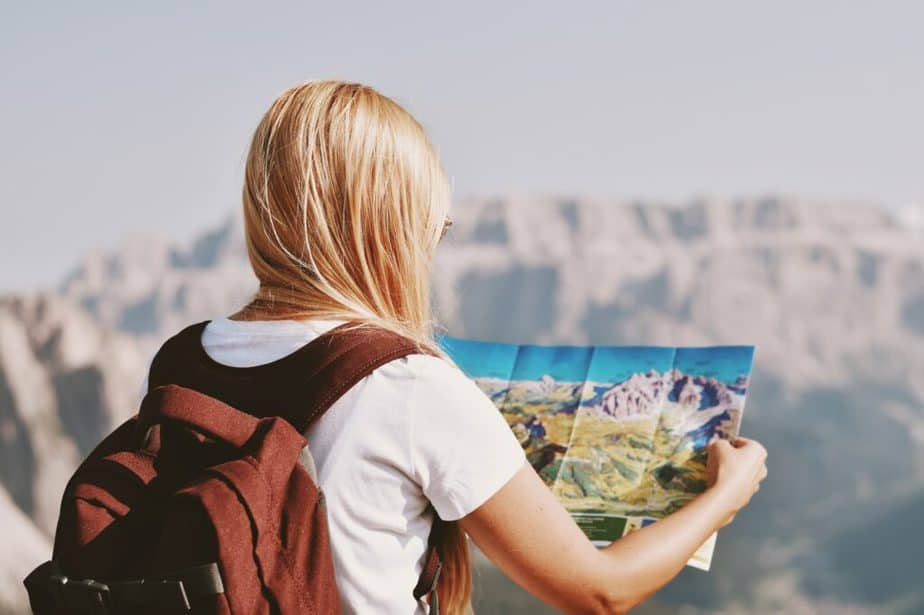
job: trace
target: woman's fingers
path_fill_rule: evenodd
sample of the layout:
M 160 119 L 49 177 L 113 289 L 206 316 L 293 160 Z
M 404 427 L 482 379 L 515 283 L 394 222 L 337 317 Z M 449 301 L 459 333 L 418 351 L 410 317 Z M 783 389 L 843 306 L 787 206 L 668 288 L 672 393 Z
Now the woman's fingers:
M 759 445 L 759 443 L 755 440 L 740 435 L 735 437 L 733 444 L 735 448 L 741 448 Z
M 720 454 L 732 449 L 732 444 L 727 440 L 723 438 L 714 435 L 708 444 L 708 448 L 710 451 L 714 451 Z
M 767 458 L 767 452 L 764 446 L 760 442 L 743 436 L 737 436 L 734 442 L 734 448 L 741 449 L 747 448 L 752 450 L 759 457 L 763 459 Z

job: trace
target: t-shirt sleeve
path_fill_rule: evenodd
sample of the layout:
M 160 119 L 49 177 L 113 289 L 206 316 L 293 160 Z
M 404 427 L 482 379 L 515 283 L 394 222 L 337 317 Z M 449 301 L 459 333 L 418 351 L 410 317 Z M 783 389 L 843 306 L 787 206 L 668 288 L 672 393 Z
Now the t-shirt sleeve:
M 501 414 L 490 399 L 458 368 L 439 358 L 417 355 L 418 366 L 414 389 L 410 401 L 411 459 L 415 478 L 441 518 L 448 521 L 459 519 L 476 509 L 507 483 L 526 461 L 525 453 Z

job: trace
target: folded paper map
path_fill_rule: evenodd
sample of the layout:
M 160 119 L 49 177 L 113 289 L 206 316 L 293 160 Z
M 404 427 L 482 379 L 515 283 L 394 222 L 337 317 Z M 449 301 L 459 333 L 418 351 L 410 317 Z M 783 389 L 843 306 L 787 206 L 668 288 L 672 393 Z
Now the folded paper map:
M 679 509 L 707 487 L 705 447 L 713 435 L 733 439 L 738 434 L 754 353 L 754 346 L 677 347 L 629 346 L 556 346 L 516 345 L 443 337 L 440 343 L 456 363 L 496 404 L 525 450 L 531 464 L 595 545 L 604 546 Z M 710 567 L 716 535 L 711 536 L 687 564 L 707 571 Z

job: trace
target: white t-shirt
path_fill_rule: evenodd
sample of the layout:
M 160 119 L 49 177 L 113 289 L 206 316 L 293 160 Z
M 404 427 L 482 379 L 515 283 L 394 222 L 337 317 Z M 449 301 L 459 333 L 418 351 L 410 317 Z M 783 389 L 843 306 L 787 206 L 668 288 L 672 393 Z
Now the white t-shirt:
M 327 505 L 331 544 L 338 585 L 345 613 L 426 614 L 427 606 L 411 596 L 424 562 L 428 537 L 433 519 L 427 505 L 429 501 L 443 520 L 456 520 L 473 511 L 504 485 L 525 462 L 524 452 L 496 407 L 459 369 L 442 359 L 426 355 L 412 355 L 384 364 L 342 396 L 306 433 Z M 340 322 L 336 321 L 237 321 L 222 317 L 211 320 L 202 333 L 202 343 L 210 358 L 234 367 L 250 367 L 286 356 Z

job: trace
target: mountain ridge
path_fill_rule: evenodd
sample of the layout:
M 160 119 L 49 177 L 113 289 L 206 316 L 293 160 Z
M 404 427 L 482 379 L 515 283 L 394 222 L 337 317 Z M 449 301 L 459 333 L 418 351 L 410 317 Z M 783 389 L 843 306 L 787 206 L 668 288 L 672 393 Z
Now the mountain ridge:
M 770 197 L 750 199 L 700 199 L 677 205 L 598 199 L 468 199 L 453 205 L 454 227 L 437 252 L 433 293 L 442 324 L 456 336 L 521 343 L 685 345 L 754 344 L 757 350 L 743 430 L 769 444 L 771 475 L 755 502 L 722 535 L 711 574 L 685 573 L 639 613 L 685 608 L 690 612 L 730 612 L 752 600 L 755 612 L 833 612 L 847 604 L 857 612 L 874 609 L 875 595 L 843 591 L 842 579 L 878 572 L 857 562 L 848 571 L 827 561 L 803 557 L 817 547 L 844 554 L 852 531 L 880 532 L 875 520 L 924 489 L 924 381 L 918 377 L 924 367 L 924 241 L 911 220 L 880 208 Z M 4 296 L 0 302 L 0 453 L 0 483 L 19 512 L 5 510 L 11 517 L 32 519 L 40 536 L 50 536 L 63 477 L 96 437 L 133 410 L 147 361 L 162 341 L 191 322 L 234 312 L 257 287 L 245 253 L 238 211 L 220 225 L 189 244 L 135 237 L 112 252 L 93 254 L 64 275 L 59 286 L 44 293 Z M 480 603 L 487 612 L 516 592 L 496 578 L 487 583 L 504 594 Z M 915 589 L 907 584 L 896 587 L 914 605 Z

